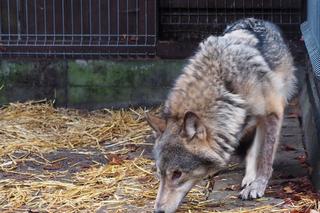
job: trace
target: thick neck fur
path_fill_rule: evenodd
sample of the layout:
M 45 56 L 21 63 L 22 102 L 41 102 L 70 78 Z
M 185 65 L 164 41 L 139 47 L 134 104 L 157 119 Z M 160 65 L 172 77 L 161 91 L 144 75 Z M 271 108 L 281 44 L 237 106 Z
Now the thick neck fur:
M 237 145 L 239 134 L 242 129 L 246 115 L 244 101 L 240 95 L 234 94 L 229 91 L 225 83 L 228 77 L 221 64 L 221 58 L 223 50 L 223 45 L 228 45 L 228 43 L 218 42 L 221 38 L 212 36 L 200 44 L 200 48 L 196 55 L 190 60 L 189 64 L 185 67 L 183 72 L 176 82 L 166 102 L 164 112 L 167 116 L 177 118 L 178 120 L 183 119 L 184 114 L 189 111 L 196 113 L 208 129 L 208 135 L 211 140 L 210 144 L 216 153 L 217 160 L 223 164 L 227 161 Z

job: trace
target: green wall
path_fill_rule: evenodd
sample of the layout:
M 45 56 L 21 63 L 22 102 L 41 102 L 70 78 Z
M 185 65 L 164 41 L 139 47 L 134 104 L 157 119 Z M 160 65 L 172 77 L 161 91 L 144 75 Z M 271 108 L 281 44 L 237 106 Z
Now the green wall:
M 59 106 L 92 109 L 106 107 L 112 107 L 116 108 L 141 105 L 145 106 L 159 104 L 166 98 L 169 89 L 172 85 L 174 80 L 181 71 L 185 61 L 178 60 L 138 61 L 122 61 L 118 62 L 97 60 L 89 61 L 78 60 L 74 61 L 25 61 L 21 62 L 9 61 L 0 61 L 0 104 L 2 105 L 10 102 L 32 100 L 37 100 L 46 98 L 52 100 Z

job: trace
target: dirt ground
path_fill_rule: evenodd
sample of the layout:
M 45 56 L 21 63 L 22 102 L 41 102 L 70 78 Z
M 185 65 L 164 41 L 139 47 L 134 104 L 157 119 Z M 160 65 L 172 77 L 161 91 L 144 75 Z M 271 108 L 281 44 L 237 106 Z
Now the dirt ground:
M 1 212 L 152 212 L 158 182 L 154 174 L 155 167 L 152 158 L 152 140 L 150 129 L 142 118 L 142 110 L 138 111 L 98 112 L 88 113 L 54 108 L 48 104 L 26 103 L 2 108 L 0 112 L 0 149 L 0 208 Z M 311 209 L 319 209 L 317 199 L 314 194 L 308 176 L 308 166 L 303 145 L 303 136 L 300 126 L 298 105 L 294 102 L 288 107 L 282 130 L 281 140 L 274 165 L 274 172 L 265 197 L 251 201 L 243 201 L 238 198 L 241 180 L 244 174 L 244 164 L 238 157 L 234 156 L 227 169 L 218 176 L 205 180 L 197 185 L 184 200 L 179 212 L 307 212 Z M 215 184 L 213 189 L 210 184 L 214 179 Z

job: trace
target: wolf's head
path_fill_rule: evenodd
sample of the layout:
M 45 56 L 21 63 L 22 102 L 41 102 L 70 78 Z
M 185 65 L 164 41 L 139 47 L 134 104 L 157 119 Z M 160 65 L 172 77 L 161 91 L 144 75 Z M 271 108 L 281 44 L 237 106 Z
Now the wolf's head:
M 209 136 L 207 133 L 207 128 L 197 115 L 192 112 L 187 112 L 182 119 L 176 119 L 172 118 L 164 119 L 147 114 L 146 117 L 149 124 L 155 131 L 157 135 L 154 148 L 154 156 L 156 161 L 157 173 L 158 177 L 160 180 L 160 185 L 155 204 L 155 212 L 163 212 L 168 213 L 175 212 L 183 198 L 198 181 L 216 171 L 217 167 L 215 163 L 217 157 L 215 153 L 211 153 L 212 148 L 209 144 Z

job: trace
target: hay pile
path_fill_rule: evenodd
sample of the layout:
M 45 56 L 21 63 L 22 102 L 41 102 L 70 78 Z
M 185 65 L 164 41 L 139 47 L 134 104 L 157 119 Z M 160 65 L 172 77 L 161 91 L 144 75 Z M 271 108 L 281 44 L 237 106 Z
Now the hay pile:
M 14 103 L 0 109 L 0 212 L 99 212 L 152 212 L 158 181 L 154 175 L 154 164 L 150 157 L 143 154 L 143 150 L 130 159 L 126 157 L 133 150 L 129 147 L 145 147 L 153 146 L 144 139 L 150 134 L 150 130 L 143 118 L 143 109 L 120 111 L 103 110 L 87 113 L 75 110 L 61 109 L 55 109 L 50 102 L 42 102 Z M 46 158 L 47 154 L 63 149 L 76 150 L 80 149 L 85 150 L 96 150 L 106 157 L 110 163 L 104 164 L 97 162 L 87 168 L 75 173 L 68 173 L 68 170 L 52 170 L 40 171 L 30 168 L 20 167 L 30 162 L 39 165 L 52 167 L 64 158 L 51 160 Z M 205 200 L 209 189 L 209 184 L 195 187 L 188 195 L 188 202 L 181 207 L 180 212 L 214 212 L 214 201 Z M 282 211 L 286 209 L 294 209 L 298 211 L 307 207 L 314 208 L 318 205 L 315 200 L 305 196 L 302 200 L 286 205 L 285 209 L 281 207 L 282 203 L 277 206 L 263 206 L 253 210 L 234 209 L 228 212 L 259 212 Z

